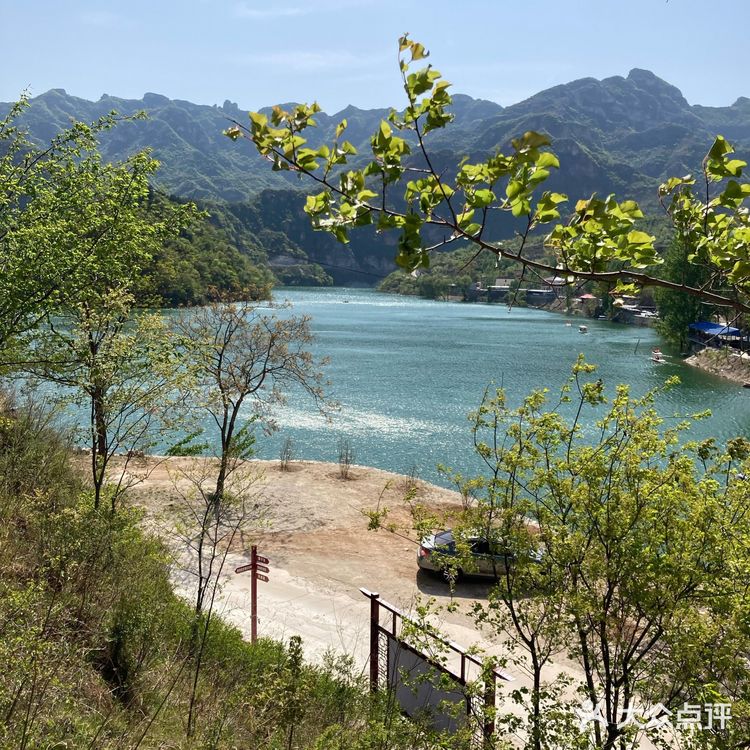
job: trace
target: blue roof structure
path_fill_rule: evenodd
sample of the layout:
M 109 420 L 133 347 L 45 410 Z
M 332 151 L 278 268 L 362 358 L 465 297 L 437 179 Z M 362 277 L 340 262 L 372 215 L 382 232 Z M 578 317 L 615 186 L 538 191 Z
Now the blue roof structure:
M 706 321 L 689 324 L 689 329 L 703 333 L 710 336 L 735 336 L 740 335 L 741 331 L 737 328 L 718 324 Z

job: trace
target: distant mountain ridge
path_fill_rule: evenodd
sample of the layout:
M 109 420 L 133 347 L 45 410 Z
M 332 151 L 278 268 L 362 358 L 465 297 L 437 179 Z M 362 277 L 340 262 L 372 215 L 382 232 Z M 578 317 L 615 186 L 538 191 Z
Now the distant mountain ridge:
M 633 69 L 626 77 L 586 78 L 549 88 L 509 107 L 459 94 L 453 96 L 455 120 L 444 130 L 431 133 L 431 149 L 441 169 L 453 167 L 464 155 L 477 161 L 496 148 L 507 148 L 511 138 L 529 129 L 549 133 L 562 167 L 548 181 L 549 188 L 568 193 L 573 200 L 596 192 L 634 198 L 653 206 L 656 202 L 656 186 L 666 177 L 696 171 L 717 132 L 732 140 L 740 155 L 750 155 L 750 98 L 741 97 L 729 107 L 709 107 L 689 104 L 678 89 L 647 70 Z M 221 106 L 199 105 L 148 92 L 138 101 L 103 95 L 96 103 L 68 95 L 63 89 L 53 89 L 33 99 L 24 121 L 32 136 L 44 142 L 73 119 L 89 121 L 114 109 L 125 116 L 144 109 L 151 119 L 124 124 L 105 136 L 102 149 L 105 157 L 118 160 L 135 150 L 149 146 L 160 161 L 159 187 L 179 197 L 236 204 L 233 214 L 252 218 L 253 231 L 282 232 L 289 241 L 282 251 L 277 240 L 261 243 L 272 265 L 287 268 L 296 259 L 350 266 L 353 272 L 386 273 L 391 267 L 381 238 L 368 234 L 354 239 L 345 254 L 330 237 L 311 234 L 299 200 L 281 194 L 309 187 L 288 174 L 273 173 L 248 142 L 233 143 L 221 134 L 232 120 L 247 123 L 247 113 L 228 100 Z M 335 114 L 318 113 L 318 131 L 308 131 L 312 145 L 332 138 L 335 127 L 345 117 L 348 122 L 347 137 L 365 157 L 369 152 L 369 139 L 388 109 L 365 110 L 350 106 Z M 495 229 L 511 232 L 511 226 L 502 222 Z M 331 274 L 337 282 L 345 277 L 334 269 Z M 7 110 L 8 104 L 0 104 L 0 113 Z
M 586 78 L 555 86 L 505 108 L 493 102 L 454 93 L 455 122 L 432 136 L 432 149 L 459 157 L 478 158 L 526 130 L 533 129 L 549 133 L 562 160 L 561 176 L 572 195 L 612 189 L 640 197 L 664 177 L 696 170 L 713 137 L 719 132 L 737 144 L 739 150 L 750 148 L 750 99 L 741 96 L 731 107 L 690 106 L 678 89 L 647 70 L 632 69 L 627 77 Z M 137 101 L 104 94 L 96 103 L 69 95 L 62 89 L 53 89 L 33 99 L 25 121 L 33 136 L 44 142 L 72 119 L 91 120 L 114 109 L 125 116 L 144 109 L 151 119 L 115 129 L 103 142 L 104 155 L 115 160 L 138 148 L 151 147 L 162 164 L 159 177 L 163 188 L 177 196 L 241 202 L 267 188 L 297 187 L 296 179 L 270 172 L 248 143 L 232 143 L 221 134 L 231 121 L 247 122 L 247 113 L 228 100 L 221 106 L 199 105 L 149 92 Z M 345 117 L 349 125 L 346 137 L 362 152 L 368 152 L 369 138 L 388 109 L 363 110 L 350 106 L 334 114 L 319 113 L 317 134 L 311 131 L 311 140 L 329 140 L 336 125 Z M 8 104 L 0 104 L 0 111 L 7 111 Z

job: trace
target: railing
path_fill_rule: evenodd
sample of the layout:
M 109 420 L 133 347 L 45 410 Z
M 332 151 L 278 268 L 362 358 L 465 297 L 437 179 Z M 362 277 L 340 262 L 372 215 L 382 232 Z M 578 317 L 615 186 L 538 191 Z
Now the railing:
M 417 623 L 397 608 L 381 599 L 378 593 L 361 588 L 361 593 L 370 600 L 370 649 L 369 666 L 370 688 L 372 692 L 378 691 L 383 684 L 389 689 L 398 690 L 398 675 L 392 674 L 389 668 L 393 656 L 388 651 L 392 642 L 398 643 L 398 649 L 408 652 L 439 673 L 448 677 L 463 689 L 470 684 L 485 679 L 481 698 L 482 708 L 495 707 L 497 680 L 510 681 L 514 679 L 510 674 L 499 668 L 490 660 L 482 660 L 460 645 Z M 415 648 L 402 637 L 403 624 L 408 624 L 421 630 L 428 640 L 438 646 L 445 654 L 440 660 Z M 487 718 L 487 712 L 482 710 L 481 735 L 487 740 L 494 732 L 494 722 L 491 717 Z M 467 715 L 472 713 L 472 704 L 465 690 Z M 403 710 L 409 713 L 409 706 L 402 705 Z

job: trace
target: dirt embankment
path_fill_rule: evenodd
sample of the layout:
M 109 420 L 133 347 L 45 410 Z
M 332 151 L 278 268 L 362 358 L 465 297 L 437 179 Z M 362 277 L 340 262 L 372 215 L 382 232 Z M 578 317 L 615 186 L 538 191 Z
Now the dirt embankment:
M 284 639 L 293 634 L 303 636 L 307 658 L 321 658 L 327 650 L 351 654 L 359 665 L 367 663 L 369 639 L 369 602 L 359 590 L 365 587 L 408 614 L 418 601 L 431 600 L 445 608 L 432 622 L 445 636 L 467 648 L 474 647 L 504 659 L 512 648 L 495 628 L 478 628 L 471 613 L 476 603 L 486 602 L 491 584 L 479 578 L 462 582 L 453 593 L 441 577 L 433 577 L 417 569 L 417 538 L 412 528 L 411 503 L 416 502 L 446 519 L 446 526 L 462 504 L 458 493 L 412 478 L 364 466 L 353 466 L 346 481 L 340 478 L 338 465 L 312 461 L 295 461 L 288 471 L 280 471 L 278 461 L 248 461 L 233 479 L 257 499 L 256 521 L 234 542 L 222 574 L 216 610 L 247 633 L 249 629 L 249 575 L 233 573 L 237 566 L 247 563 L 250 546 L 257 543 L 259 552 L 270 559 L 268 581 L 258 585 L 259 635 Z M 125 474 L 131 500 L 145 510 L 145 523 L 159 533 L 178 555 L 173 574 L 177 590 L 189 599 L 194 595 L 195 561 L 184 555 L 184 532 L 177 533 L 190 503 L 196 476 L 209 479 L 210 459 L 144 457 L 128 464 Z M 368 531 L 369 511 L 388 508 L 387 523 L 398 526 L 397 534 L 386 530 Z M 562 655 L 547 671 L 550 679 L 562 669 L 580 679 L 580 669 Z M 528 686 L 528 674 L 515 670 L 513 687 Z M 113 481 L 122 477 L 122 466 L 114 467 Z
M 685 363 L 703 370 L 719 377 L 727 379 L 745 386 L 750 387 L 750 355 L 737 352 L 727 349 L 705 349 L 685 359 Z
M 277 461 L 249 461 L 233 479 L 257 500 L 257 510 L 247 528 L 235 541 L 223 572 L 219 611 L 245 631 L 249 626 L 249 576 L 233 574 L 234 568 L 247 562 L 251 544 L 257 544 L 260 553 L 271 558 L 269 582 L 261 584 L 259 592 L 259 634 L 283 639 L 294 633 L 305 638 L 307 654 L 314 657 L 331 648 L 367 658 L 369 603 L 359 591 L 360 587 L 378 591 L 384 599 L 408 611 L 420 595 L 450 601 L 450 591 L 442 581 L 418 573 L 416 561 L 417 546 L 407 495 L 414 479 L 363 466 L 352 466 L 347 480 L 340 478 L 338 465 L 311 461 L 294 461 L 288 471 L 281 471 Z M 128 463 L 125 481 L 132 502 L 146 510 L 145 523 L 158 533 L 178 552 L 181 535 L 176 533 L 194 495 L 196 475 L 208 479 L 211 467 L 201 459 L 144 457 Z M 457 493 L 416 480 L 414 502 L 449 515 L 461 506 Z M 191 563 L 181 555 L 173 575 L 178 590 L 191 599 L 195 578 Z M 455 617 L 446 630 L 469 647 L 478 638 L 468 617 Z M 388 509 L 387 522 L 396 524 L 400 533 L 368 531 L 368 511 Z M 465 585 L 462 595 L 486 597 L 487 584 L 481 582 Z M 120 480 L 122 466 L 115 469 L 111 480 Z
M 519 647 L 494 626 L 478 626 L 472 614 L 475 604 L 486 603 L 491 584 L 480 579 L 465 580 L 452 592 L 444 581 L 417 569 L 417 537 L 412 529 L 411 502 L 415 501 L 447 519 L 462 507 L 459 494 L 412 478 L 362 466 L 352 466 L 348 480 L 341 479 L 338 465 L 311 461 L 295 461 L 288 471 L 281 471 L 277 461 L 250 461 L 242 466 L 234 480 L 257 500 L 255 522 L 233 543 L 224 568 L 214 610 L 249 634 L 250 575 L 234 573 L 235 568 L 248 562 L 248 552 L 252 543 L 270 559 L 268 581 L 258 584 L 258 631 L 261 636 L 285 639 L 294 634 L 303 637 L 307 659 L 322 660 L 328 652 L 349 654 L 364 673 L 369 655 L 370 604 L 359 588 L 367 588 L 408 614 L 418 602 L 431 601 L 443 610 L 430 620 L 449 640 L 503 660 L 522 656 Z M 184 531 L 178 531 L 194 494 L 196 479 L 210 483 L 211 459 L 141 457 L 124 466 L 116 460 L 110 481 L 122 480 L 130 488 L 128 497 L 145 511 L 144 523 L 160 534 L 176 554 L 173 577 L 177 590 L 189 599 L 194 595 L 195 579 L 194 560 L 184 554 Z M 560 653 L 544 668 L 543 678 L 550 681 L 563 672 L 577 685 L 585 679 L 576 661 Z M 399 526 L 399 533 L 368 531 L 368 511 L 387 507 L 389 521 Z M 511 665 L 505 670 L 510 678 L 507 690 L 532 688 L 527 669 Z

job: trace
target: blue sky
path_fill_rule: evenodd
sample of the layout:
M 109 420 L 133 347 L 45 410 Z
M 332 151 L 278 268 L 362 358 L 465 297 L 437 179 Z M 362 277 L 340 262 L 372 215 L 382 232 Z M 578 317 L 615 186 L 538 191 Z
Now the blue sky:
M 632 67 L 648 68 L 680 89 L 691 104 L 730 105 L 739 96 L 750 96 L 750 80 L 744 58 L 750 29 L 750 0 L 504 0 L 437 0 L 247 0 L 120 0 L 0 0 L 0 47 L 5 58 L 0 75 L 0 101 L 13 100 L 27 86 L 34 95 L 56 87 L 90 100 L 106 94 L 139 99 L 146 90 L 210 105 L 232 99 L 242 107 L 255 109 L 279 102 L 316 100 L 331 113 L 351 103 L 362 108 L 402 104 L 396 60 L 397 37 L 406 30 L 432 50 L 431 61 L 454 85 L 454 91 L 511 105 L 544 88 L 578 78 L 626 75 Z

